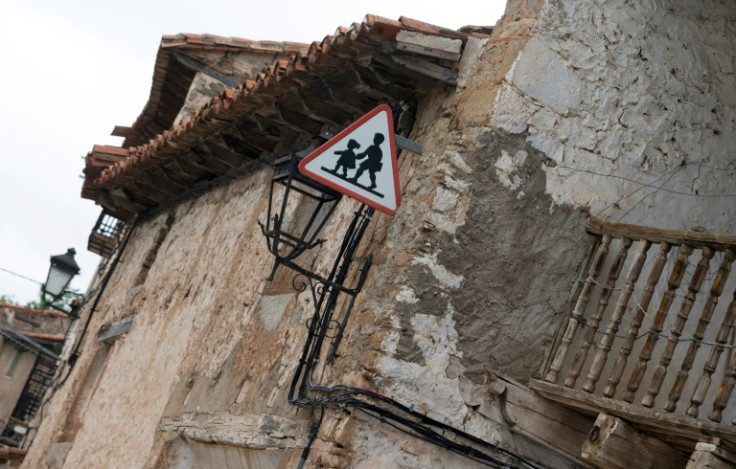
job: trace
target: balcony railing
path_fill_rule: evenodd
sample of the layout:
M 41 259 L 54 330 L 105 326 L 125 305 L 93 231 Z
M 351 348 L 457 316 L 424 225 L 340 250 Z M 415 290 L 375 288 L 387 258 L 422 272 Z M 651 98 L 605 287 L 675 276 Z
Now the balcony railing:
M 572 297 L 569 310 L 550 354 L 541 371 L 541 379 L 533 382 L 532 387 L 551 398 L 592 411 L 606 411 L 645 425 L 653 425 L 681 435 L 696 437 L 703 432 L 714 435 L 736 435 L 736 408 L 732 394 L 736 380 L 736 351 L 734 343 L 736 312 L 736 275 L 730 275 L 736 252 L 736 237 L 693 232 L 662 230 L 592 220 L 588 230 L 596 239 L 589 261 Z
M 121 238 L 124 227 L 124 223 L 112 216 L 103 210 L 100 214 L 96 223 L 88 239 L 88 250 L 101 256 L 107 260 L 113 254 Z

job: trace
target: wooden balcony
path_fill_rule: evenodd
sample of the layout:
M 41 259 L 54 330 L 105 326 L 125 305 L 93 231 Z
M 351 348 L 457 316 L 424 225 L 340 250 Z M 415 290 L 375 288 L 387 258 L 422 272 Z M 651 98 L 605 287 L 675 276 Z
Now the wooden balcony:
M 588 231 L 597 238 L 585 270 L 572 295 L 568 313 L 538 378 L 531 383 L 532 388 L 549 398 L 589 412 L 603 412 L 623 418 L 683 449 L 695 447 L 695 442 L 713 437 L 736 442 L 736 408 L 733 391 L 736 380 L 736 351 L 734 343 L 736 311 L 736 275 L 730 275 L 736 252 L 736 237 L 693 232 L 662 230 L 593 220 Z
M 88 245 L 87 249 L 91 252 L 95 253 L 108 260 L 116 249 L 124 228 L 124 223 L 112 216 L 103 210 L 100 214 L 96 223 L 88 239 Z

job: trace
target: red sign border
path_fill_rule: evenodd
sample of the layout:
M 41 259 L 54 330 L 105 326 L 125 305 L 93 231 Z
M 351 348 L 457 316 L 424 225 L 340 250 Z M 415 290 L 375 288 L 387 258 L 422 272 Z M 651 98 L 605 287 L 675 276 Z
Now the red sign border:
M 391 108 L 385 104 L 381 104 L 369 112 L 340 132 L 328 141 L 301 160 L 298 166 L 300 172 L 304 175 L 325 185 L 364 203 L 380 211 L 389 215 L 394 216 L 401 202 L 401 198 L 396 151 L 395 137 L 393 125 L 393 116 Z M 388 128 L 388 138 L 390 149 L 392 163 L 394 185 L 396 204 L 396 209 L 392 210 L 385 206 L 377 202 L 359 194 L 338 183 L 306 169 L 306 164 L 310 162 L 332 147 L 359 127 L 382 111 L 387 112 Z

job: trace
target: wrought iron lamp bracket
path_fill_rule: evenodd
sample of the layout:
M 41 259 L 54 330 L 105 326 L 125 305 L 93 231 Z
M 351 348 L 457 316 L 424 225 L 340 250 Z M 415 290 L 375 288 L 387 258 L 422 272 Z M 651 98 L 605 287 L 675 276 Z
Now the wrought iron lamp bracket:
M 268 280 L 272 280 L 279 266 L 284 266 L 297 273 L 292 280 L 292 286 L 296 291 L 301 292 L 310 289 L 315 310 L 308 327 L 319 329 L 324 336 L 332 340 L 328 356 L 330 362 L 335 356 L 338 345 L 343 335 L 356 297 L 362 289 L 372 262 L 372 255 L 356 256 L 355 253 L 367 226 L 371 220 L 374 210 L 362 204 L 356 212 L 343 237 L 338 254 L 329 273 L 325 276 L 310 270 L 295 262 L 295 258 L 306 250 L 322 244 L 325 240 L 320 239 L 307 243 L 303 242 L 305 236 L 284 235 L 282 231 L 281 217 L 277 214 L 273 215 L 269 228 L 259 221 L 260 228 L 267 240 L 269 251 L 274 255 L 275 261 Z M 278 242 L 284 238 L 296 240 L 302 244 L 282 255 L 278 247 Z M 339 296 L 348 294 L 347 306 L 341 320 L 333 319 Z M 347 284 L 350 272 L 354 272 L 356 279 L 352 285 Z M 330 334 L 326 330 L 337 327 L 337 332 Z M 356 262 L 360 263 L 355 271 Z M 291 190 L 287 185 L 286 191 Z
M 310 271 L 290 260 L 285 258 L 276 258 L 272 271 L 267 280 L 272 280 L 278 267 L 282 265 L 296 272 L 292 280 L 292 287 L 299 292 L 305 291 L 307 287 L 313 290 L 313 296 L 316 296 L 327 290 L 332 290 L 352 296 L 357 296 L 361 290 L 366 278 L 368 270 L 372 262 L 372 255 L 354 257 L 346 262 L 350 264 L 355 261 L 361 262 L 358 278 L 354 286 L 349 287 L 344 285 L 342 281 L 339 282 Z M 301 277 L 306 277 L 307 281 L 297 281 Z

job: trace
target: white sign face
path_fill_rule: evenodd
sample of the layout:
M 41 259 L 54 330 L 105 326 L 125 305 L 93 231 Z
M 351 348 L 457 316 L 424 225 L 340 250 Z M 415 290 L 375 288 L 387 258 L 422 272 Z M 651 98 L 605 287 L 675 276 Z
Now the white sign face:
M 387 214 L 394 215 L 400 204 L 400 190 L 399 185 L 392 111 L 387 105 L 380 105 L 351 125 L 303 159 L 299 165 L 299 170 L 304 175 Z

